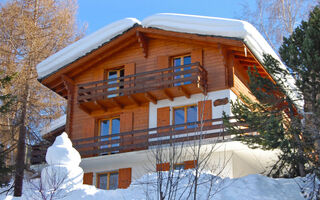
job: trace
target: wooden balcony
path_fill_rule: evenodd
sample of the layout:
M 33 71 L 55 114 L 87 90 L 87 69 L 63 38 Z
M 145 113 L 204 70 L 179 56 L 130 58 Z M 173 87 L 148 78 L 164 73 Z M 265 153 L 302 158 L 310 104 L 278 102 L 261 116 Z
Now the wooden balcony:
M 77 85 L 78 90 L 77 97 L 77 101 L 82 109 L 89 112 L 102 109 L 106 111 L 110 108 L 116 108 L 114 107 L 122 108 L 128 105 L 134 104 L 138 105 L 149 102 L 157 103 L 158 100 L 167 99 L 173 100 L 174 97 L 185 96 L 189 99 L 191 94 L 202 93 L 207 94 L 207 71 L 197 62 L 191 64 L 145 72 L 135 74 L 117 78 L 81 84 Z
M 223 141 L 228 134 L 224 130 L 224 126 L 221 118 L 217 119 L 204 120 L 202 123 L 200 121 L 189 123 L 152 128 L 147 129 L 135 130 L 127 132 L 123 132 L 106 136 L 101 136 L 77 139 L 72 141 L 74 147 L 78 150 L 82 157 L 86 157 L 106 155 L 133 151 L 150 149 L 159 147 L 163 145 L 168 145 L 179 144 L 202 139 L 217 138 Z M 31 156 L 31 164 L 43 163 L 47 146 L 43 145 L 40 149 L 39 145 L 33 149 Z M 236 122 L 231 122 L 235 126 L 241 127 L 244 133 L 248 133 L 252 132 L 243 124 Z

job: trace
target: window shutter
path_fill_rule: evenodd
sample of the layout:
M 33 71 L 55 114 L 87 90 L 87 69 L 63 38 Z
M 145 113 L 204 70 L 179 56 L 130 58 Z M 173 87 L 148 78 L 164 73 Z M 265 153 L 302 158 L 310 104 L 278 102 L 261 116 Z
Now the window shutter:
M 124 67 L 124 76 L 128 76 L 131 75 L 136 74 L 136 68 L 135 63 L 128 63 L 130 64 L 126 64 Z M 124 86 L 125 88 L 130 87 L 134 87 L 135 84 L 134 83 L 130 83 L 130 84 Z M 136 79 L 133 77 L 129 78 L 128 78 L 123 81 L 133 81 Z
M 128 132 L 133 130 L 133 112 L 125 112 L 121 114 L 120 115 L 120 132 Z M 128 135 L 121 136 L 122 141 L 121 141 L 120 145 L 123 146 L 129 145 L 133 144 L 133 141 L 131 140 L 133 136 L 132 134 Z M 127 152 L 131 150 L 130 148 L 125 148 L 120 152 Z M 124 140 L 126 141 L 123 141 Z
M 83 182 L 83 184 L 93 185 L 93 173 L 91 172 L 87 172 L 89 173 L 84 173 Z
M 197 160 L 191 160 L 189 161 L 184 161 L 184 169 L 191 169 L 195 168 L 197 164 Z
M 131 183 L 131 179 L 132 175 L 131 176 L 132 170 L 131 168 L 121 168 L 123 169 L 119 169 L 118 186 L 118 188 L 124 189 L 129 187 Z
M 203 53 L 202 49 L 194 49 L 193 51 L 192 49 L 191 56 L 191 61 L 192 63 L 199 62 L 200 62 L 201 67 L 203 64 Z
M 168 68 L 170 66 L 169 61 L 169 57 L 167 56 L 158 56 L 157 59 L 157 63 L 158 69 Z
M 170 107 L 165 107 L 161 108 L 158 108 L 157 111 L 157 127 L 165 126 L 169 126 L 170 124 Z M 161 129 L 161 130 L 157 132 L 165 132 L 170 130 L 168 129 Z
M 156 165 L 156 170 L 159 171 L 169 171 L 170 169 L 170 163 L 161 163 Z
M 210 100 L 206 100 L 208 101 L 199 101 L 198 104 L 198 118 L 199 122 L 201 120 L 207 120 L 212 119 L 212 101 Z M 203 125 L 207 126 L 211 125 L 211 123 L 206 123 Z

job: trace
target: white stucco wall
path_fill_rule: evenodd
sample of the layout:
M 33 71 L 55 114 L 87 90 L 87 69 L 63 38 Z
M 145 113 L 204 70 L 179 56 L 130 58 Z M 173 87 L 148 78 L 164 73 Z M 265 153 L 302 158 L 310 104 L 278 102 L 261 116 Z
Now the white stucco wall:
M 157 109 L 163 107 L 168 107 L 166 106 L 174 107 L 187 105 L 196 104 L 200 101 L 207 100 L 212 100 L 212 104 L 215 100 L 220 99 L 226 98 L 233 100 L 237 98 L 235 94 L 229 89 L 225 89 L 227 90 L 223 90 L 211 92 L 209 92 L 206 97 L 202 94 L 198 94 L 192 95 L 189 99 L 185 97 L 180 97 L 174 98 L 174 101 L 166 100 L 168 99 L 158 101 L 156 105 L 150 102 L 149 107 L 149 128 L 152 128 L 157 127 Z M 211 105 L 212 107 L 212 118 L 221 118 L 222 116 L 223 110 L 229 116 L 231 111 L 230 106 L 230 102 L 225 105 L 215 106 Z M 170 118 L 170 123 L 172 124 L 173 113 L 171 108 Z
M 213 173 L 223 177 L 229 177 L 231 178 L 245 176 L 245 175 L 267 171 L 269 166 L 273 163 L 276 157 L 276 152 L 268 151 L 264 151 L 257 149 L 251 149 L 239 142 L 233 141 L 225 142 L 206 144 L 202 146 L 202 156 L 206 156 L 209 151 L 214 147 L 214 150 L 210 157 L 209 162 L 206 164 L 205 169 L 209 170 Z M 155 150 L 141 150 L 143 151 L 130 152 L 118 154 L 95 157 L 87 158 L 83 158 L 80 165 L 84 170 L 84 172 L 94 172 L 94 183 L 97 183 L 95 178 L 97 173 L 113 171 L 123 168 L 132 168 L 132 179 L 135 180 L 148 173 L 156 171 L 156 167 Z M 177 163 L 194 159 L 192 152 L 193 146 L 184 146 L 183 151 L 179 158 L 177 159 Z M 167 154 L 170 150 L 167 148 L 162 148 L 162 154 Z

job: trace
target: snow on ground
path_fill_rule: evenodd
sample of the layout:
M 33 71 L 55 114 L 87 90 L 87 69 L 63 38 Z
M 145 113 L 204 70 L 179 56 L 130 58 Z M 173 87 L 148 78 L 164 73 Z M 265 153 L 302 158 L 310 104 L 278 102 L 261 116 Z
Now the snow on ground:
M 302 183 L 302 178 L 290 179 L 274 179 L 259 175 L 250 175 L 240 178 L 233 179 L 216 177 L 210 174 L 202 173 L 198 182 L 200 183 L 197 197 L 198 200 L 207 199 L 211 181 L 213 184 L 210 199 L 221 200 L 302 200 L 304 199 L 300 193 L 299 183 Z M 78 200 L 82 199 L 91 200 L 102 200 L 107 199 L 114 200 L 132 200 L 157 199 L 155 183 L 157 179 L 157 174 L 153 173 L 144 176 L 140 179 L 132 183 L 128 189 L 106 190 L 97 189 L 93 186 L 85 185 L 81 185 L 60 193 L 57 199 L 74 200 Z M 186 170 L 188 171 L 180 172 L 176 171 L 175 175 L 181 179 L 178 185 L 178 190 L 174 199 L 188 199 L 188 195 L 190 187 L 188 183 L 189 177 L 193 176 L 193 170 Z M 10 196 L 5 197 L 4 195 L 0 196 L 0 199 L 10 200 L 15 199 L 23 200 L 28 199 L 36 199 L 35 194 L 37 193 L 26 188 L 30 188 L 30 183 L 26 183 L 24 192 L 25 195 L 21 198 L 14 198 Z
M 157 173 L 153 173 L 147 174 L 132 183 L 130 187 L 126 189 L 108 190 L 97 189 L 96 187 L 82 184 L 83 180 L 83 170 L 79 166 L 81 159 L 79 153 L 72 146 L 71 141 L 66 133 L 61 134 L 63 135 L 58 136 L 52 146 L 48 148 L 46 159 L 48 166 L 43 169 L 41 173 L 41 179 L 34 179 L 24 182 L 23 192 L 23 196 L 19 198 L 15 198 L 10 195 L 1 194 L 0 199 L 10 200 L 14 199 L 19 200 L 53 199 L 76 200 L 103 200 L 107 199 L 112 200 L 131 200 L 158 199 L 158 189 L 157 185 L 158 181 Z M 304 178 L 288 179 L 274 179 L 259 175 L 250 175 L 245 177 L 233 179 L 227 178 L 221 178 L 209 173 L 201 173 L 198 180 L 198 185 L 196 195 L 198 200 L 212 199 L 219 200 L 304 200 L 300 192 L 300 187 L 306 187 Z M 170 190 L 176 192 L 170 193 L 172 199 L 193 199 L 194 189 L 194 170 L 176 170 L 173 174 L 168 172 L 161 172 L 164 187 L 169 183 L 175 186 Z M 168 200 L 169 190 L 162 189 L 164 195 Z

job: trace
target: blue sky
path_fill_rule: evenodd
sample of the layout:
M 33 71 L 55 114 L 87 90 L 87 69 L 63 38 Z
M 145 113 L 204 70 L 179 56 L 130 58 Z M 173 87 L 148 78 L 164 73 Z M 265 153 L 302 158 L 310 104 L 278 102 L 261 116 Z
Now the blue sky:
M 242 0 L 78 0 L 79 8 L 78 13 L 78 17 L 81 22 L 85 22 L 88 24 L 87 35 L 115 21 L 128 17 L 133 17 L 141 20 L 148 16 L 158 13 L 168 12 L 173 13 L 191 14 L 229 18 L 235 18 L 241 7 Z M 251 4 L 256 0 L 246 0 L 246 1 Z

